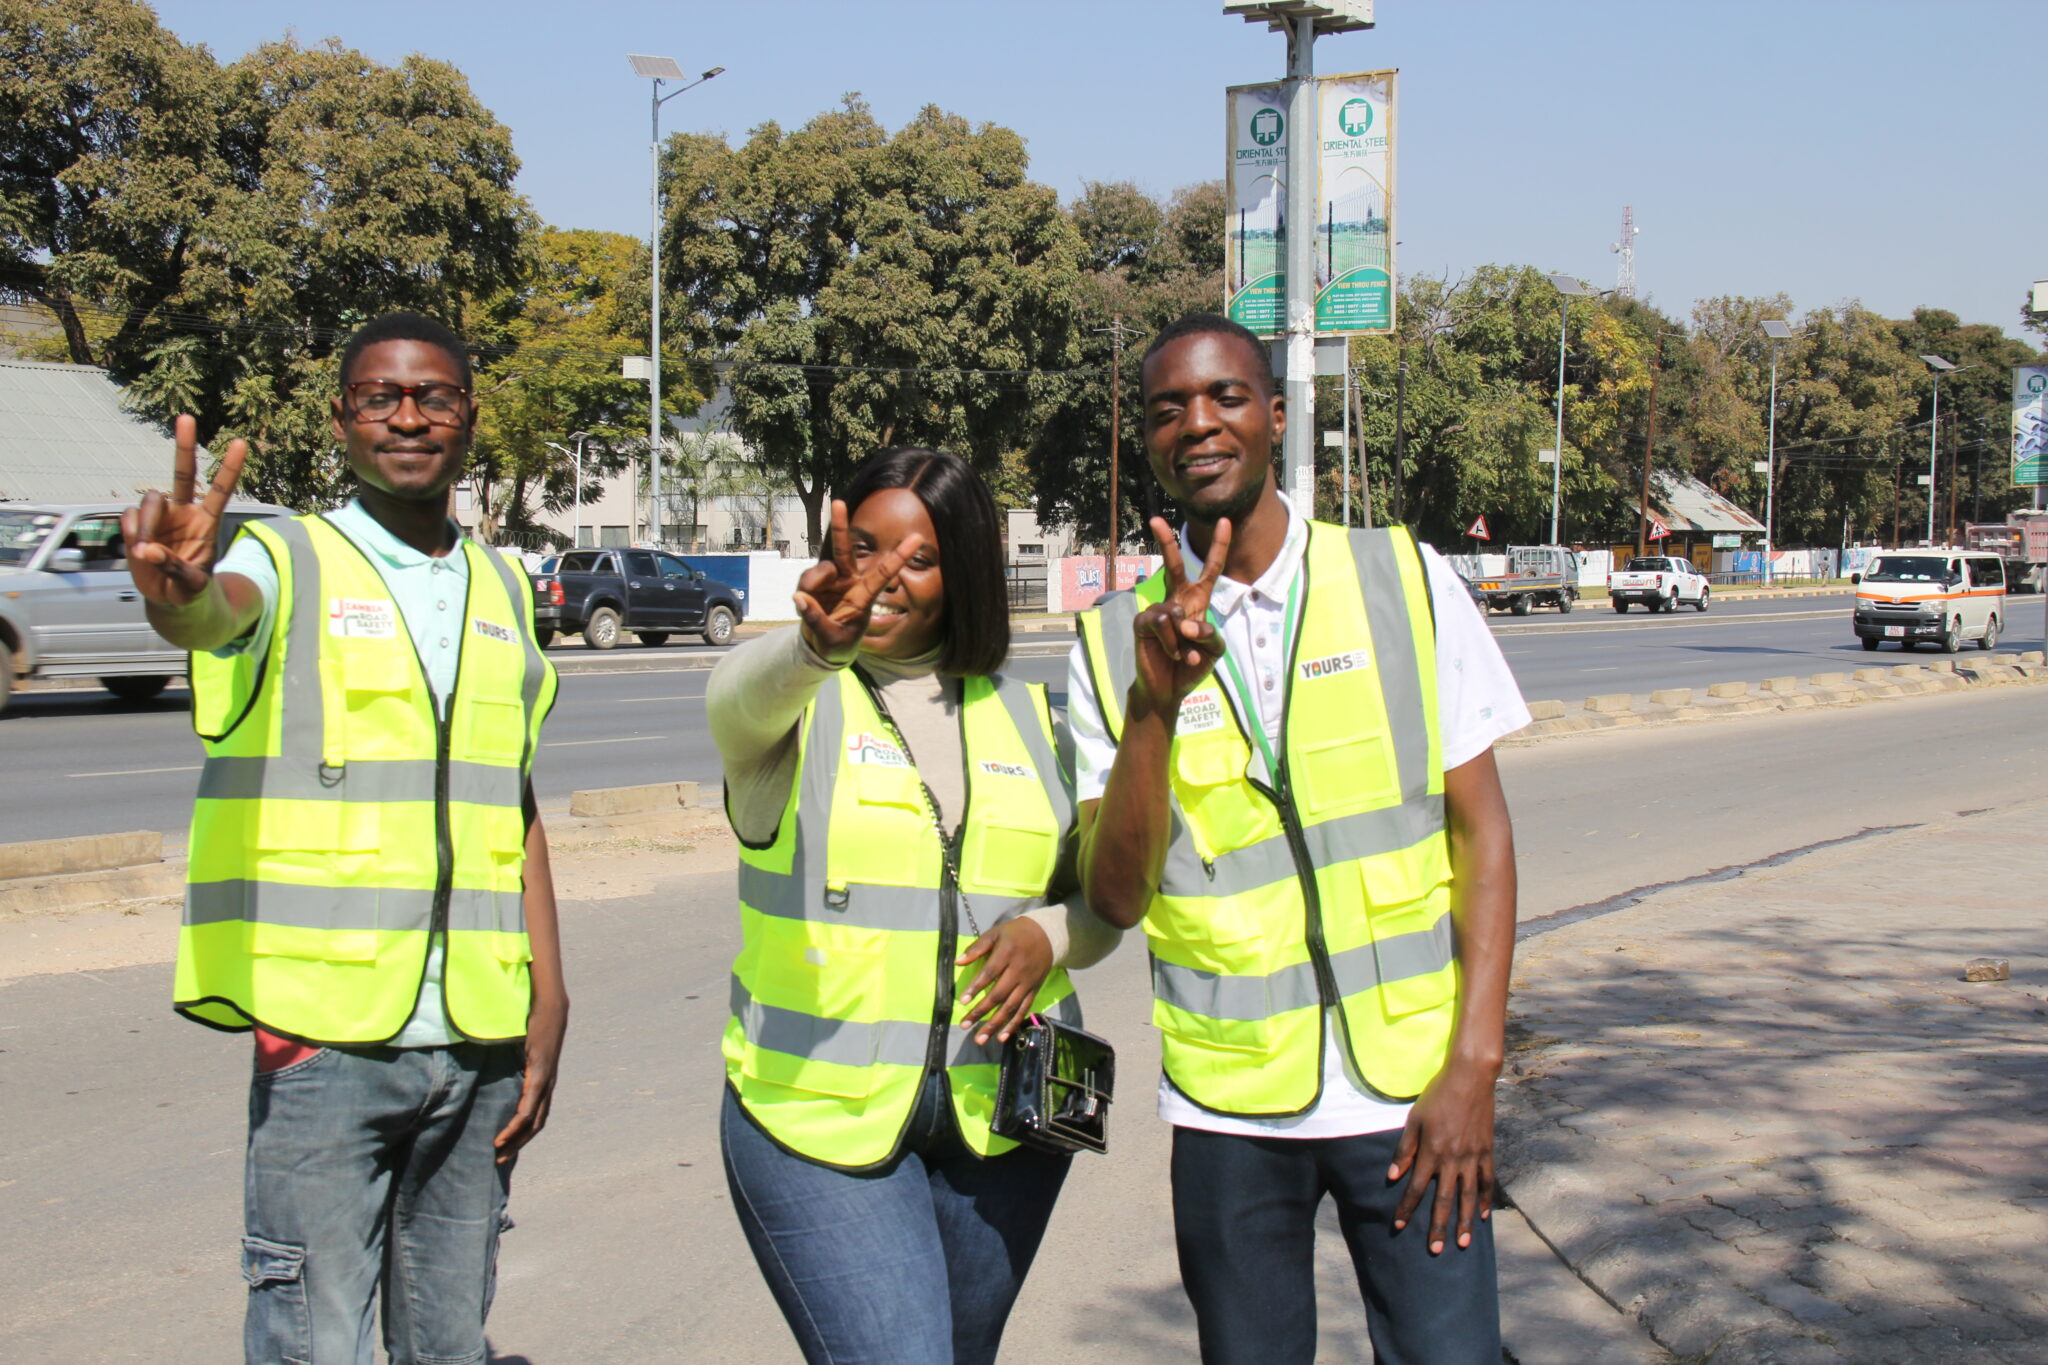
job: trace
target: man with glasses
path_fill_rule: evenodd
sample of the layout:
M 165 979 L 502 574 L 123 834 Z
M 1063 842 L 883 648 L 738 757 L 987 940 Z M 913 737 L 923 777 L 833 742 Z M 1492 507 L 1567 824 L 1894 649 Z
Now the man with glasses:
M 372 1308 L 382 1285 L 384 1345 L 392 1362 L 480 1362 L 513 1158 L 546 1123 L 567 1016 L 547 846 L 530 787 L 531 759 L 557 684 L 534 636 L 531 589 L 515 565 L 465 537 L 447 516 L 448 493 L 464 467 L 477 416 L 463 343 L 434 319 L 401 311 L 368 322 L 345 346 L 331 418 L 357 481 L 357 497 L 335 512 L 251 523 L 216 565 L 216 532 L 247 452 L 231 441 L 204 497 L 195 501 L 195 424 L 178 418 L 171 494 L 152 492 L 122 517 L 131 573 L 158 632 L 192 652 L 193 721 L 207 751 L 190 837 L 189 880 L 175 982 L 175 1007 L 197 1022 L 256 1035 L 245 1184 L 248 1361 L 370 1361 Z

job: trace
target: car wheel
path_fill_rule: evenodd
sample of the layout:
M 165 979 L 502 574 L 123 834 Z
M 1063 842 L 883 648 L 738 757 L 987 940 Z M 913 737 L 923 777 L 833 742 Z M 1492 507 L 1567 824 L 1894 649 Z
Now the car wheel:
M 1880 641 L 1875 638 L 1864 637 L 1860 639 L 1861 647 L 1867 652 L 1875 652 L 1879 647 Z
M 645 647 L 659 647 L 665 644 L 670 637 L 670 632 L 649 631 L 651 632 L 638 632 L 637 637 L 640 644 Z
M 1512 614 L 1516 616 L 1528 616 L 1532 610 L 1532 602 L 1527 594 L 1518 594 L 1512 600 L 1510 609 Z
M 1700 613 L 1704 613 L 1708 610 L 1710 591 L 1703 588 L 1699 598 L 1696 603 L 1696 611 Z
M 0 643 L 0 710 L 4 710 L 9 700 L 14 679 L 14 672 L 12 651 Z
M 1560 594 L 1556 604 L 1561 614 L 1568 614 L 1573 610 L 1575 603 L 1575 594 L 1568 591 Z
M 1998 639 L 2000 627 L 1997 616 L 1993 615 L 1989 618 L 1985 632 L 1978 642 L 1979 650 L 1988 651 L 1994 648 Z
M 1625 614 L 1628 609 L 1628 602 L 1616 598 L 1612 603 L 1613 610 L 1618 614 Z
M 704 643 L 714 646 L 724 646 L 731 642 L 737 622 L 731 609 L 724 606 L 712 607 L 707 616 L 703 637 Z
M 127 701 L 146 701 L 154 698 L 166 689 L 171 679 L 166 675 L 128 675 L 106 677 L 99 680 L 104 688 L 118 698 Z
M 592 612 L 583 629 L 583 637 L 586 648 L 598 650 L 608 650 L 617 646 L 620 629 L 620 617 L 616 611 L 608 607 L 601 607 Z
M 535 638 L 537 647 L 543 651 L 549 648 L 556 638 L 556 632 L 551 628 L 535 628 Z
M 1959 651 L 1961 643 L 1961 628 L 1960 617 L 1951 618 L 1944 633 L 1939 642 L 1941 653 L 1953 654 Z

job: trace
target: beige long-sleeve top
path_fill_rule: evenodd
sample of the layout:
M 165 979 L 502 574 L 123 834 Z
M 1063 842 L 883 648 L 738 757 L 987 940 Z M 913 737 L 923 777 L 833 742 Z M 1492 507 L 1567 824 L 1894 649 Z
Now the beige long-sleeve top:
M 742 643 L 716 665 L 707 685 L 707 720 L 724 764 L 728 811 L 737 834 L 751 844 L 772 840 L 797 776 L 800 716 L 820 687 L 843 667 L 823 659 L 803 640 L 800 627 L 790 626 Z M 894 661 L 863 652 L 857 661 L 874 682 L 950 832 L 958 828 L 965 799 L 965 762 L 959 732 L 957 690 L 936 671 L 936 654 L 909 661 Z M 1118 943 L 1122 934 L 1089 911 L 1079 895 L 1074 842 L 1068 840 L 1045 906 L 1025 913 L 1047 933 L 1057 965 L 1078 969 L 1101 961 Z

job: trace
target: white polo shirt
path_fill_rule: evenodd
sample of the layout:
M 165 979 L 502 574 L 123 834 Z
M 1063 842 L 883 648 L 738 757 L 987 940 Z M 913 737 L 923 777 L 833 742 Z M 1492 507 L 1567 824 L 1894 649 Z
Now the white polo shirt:
M 1455 570 L 1431 546 L 1420 546 L 1435 609 L 1438 697 L 1443 762 L 1447 771 L 1482 755 L 1496 740 L 1530 723 L 1530 715 L 1495 639 Z M 1257 714 L 1270 740 L 1277 745 L 1283 716 L 1288 647 L 1283 627 L 1287 595 L 1301 571 L 1308 534 L 1307 523 L 1282 494 L 1289 513 L 1284 543 L 1269 568 L 1251 585 L 1220 576 L 1210 597 L 1227 653 L 1238 662 L 1252 697 L 1242 697 L 1228 669 L 1218 668 L 1216 676 L 1245 715 Z M 1221 1116 L 1196 1106 L 1161 1074 L 1159 1116 L 1177 1126 L 1260 1137 L 1328 1138 L 1380 1132 L 1405 1126 L 1409 1106 L 1380 1100 L 1368 1092 L 1350 1066 L 1336 1033 L 1336 1011 L 1326 1013 L 1324 1090 L 1316 1105 L 1304 1114 L 1287 1118 L 1261 1119 Z M 1076 800 L 1084 802 L 1101 798 L 1117 748 L 1108 736 L 1082 648 L 1077 644 L 1070 656 L 1068 716 L 1075 752 Z M 1202 563 L 1183 526 L 1180 543 L 1183 557 L 1192 570 Z M 1264 757 L 1253 746 L 1252 772 L 1266 776 Z

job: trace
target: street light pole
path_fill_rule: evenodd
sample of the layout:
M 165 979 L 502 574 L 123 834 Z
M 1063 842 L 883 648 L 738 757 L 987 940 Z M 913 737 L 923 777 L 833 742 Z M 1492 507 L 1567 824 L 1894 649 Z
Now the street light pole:
M 1783 342 L 1793 335 L 1789 325 L 1780 319 L 1766 319 L 1760 323 L 1761 328 L 1772 341 L 1772 364 L 1770 386 L 1766 469 L 1766 531 L 1763 562 L 1763 581 L 1767 587 L 1774 577 L 1774 516 L 1776 396 L 1779 360 Z
M 584 443 L 588 436 L 588 432 L 578 431 L 570 434 L 570 438 L 577 443 L 573 453 L 574 467 L 574 487 L 572 491 L 572 529 L 571 548 L 580 548 L 580 498 L 582 483 L 582 466 Z M 572 453 L 556 442 L 544 442 L 548 447 L 566 455 Z
M 650 539 L 659 546 L 663 532 L 660 499 L 662 434 L 661 425 L 661 271 L 660 250 L 661 208 L 659 112 L 663 103 L 721 74 L 724 67 L 712 67 L 695 80 L 663 96 L 660 92 L 663 80 L 684 80 L 684 73 L 672 58 L 632 54 L 629 58 L 635 75 L 651 79 L 651 218 L 650 251 L 651 281 L 650 370 L 649 523 Z
M 1942 357 L 1924 354 L 1919 357 L 1932 370 L 1932 409 L 1931 413 L 1928 482 L 1927 543 L 1931 546 L 1935 544 L 1937 471 L 1939 420 L 1939 380 L 1944 372 L 1955 372 L 1959 368 Z
M 1587 297 L 1603 291 L 1594 291 L 1577 278 L 1561 274 L 1553 274 L 1548 277 L 1560 294 L 1560 333 L 1552 491 L 1549 544 L 1559 545 L 1562 458 L 1563 452 L 1563 405 L 1566 371 L 1567 332 L 1570 300 L 1574 297 Z

